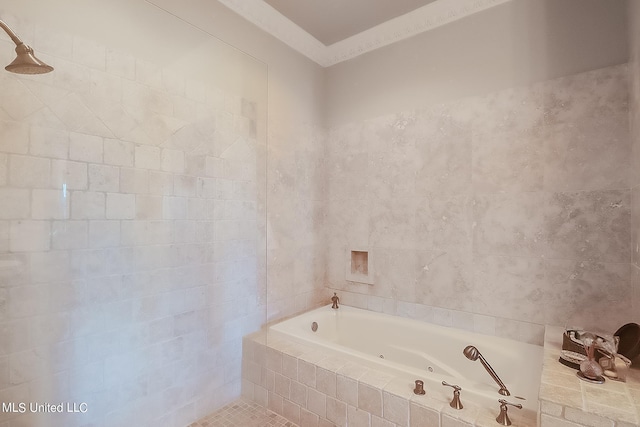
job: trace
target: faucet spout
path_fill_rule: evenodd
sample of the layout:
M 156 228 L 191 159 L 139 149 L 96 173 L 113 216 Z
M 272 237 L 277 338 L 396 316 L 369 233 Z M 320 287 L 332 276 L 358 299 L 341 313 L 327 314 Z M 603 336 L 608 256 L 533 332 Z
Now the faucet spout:
M 482 356 L 478 349 L 474 346 L 468 346 L 463 350 L 463 354 L 470 360 L 474 361 L 479 359 L 481 363 L 492 378 L 500 387 L 498 393 L 504 396 L 510 396 L 510 393 L 505 385 L 499 377 L 495 371 L 489 364 L 486 359 Z
M 337 309 L 339 308 L 338 304 L 339 300 L 339 298 L 335 292 L 334 291 L 334 295 L 331 299 L 332 303 L 332 309 Z

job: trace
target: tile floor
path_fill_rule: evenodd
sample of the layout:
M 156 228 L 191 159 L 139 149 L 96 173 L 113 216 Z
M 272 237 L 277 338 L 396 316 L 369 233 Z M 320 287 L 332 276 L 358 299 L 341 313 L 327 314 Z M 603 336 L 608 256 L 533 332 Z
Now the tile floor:
M 214 413 L 196 422 L 192 423 L 189 427 L 297 427 L 297 425 L 291 422 L 269 410 L 255 403 L 240 399 L 220 409 Z

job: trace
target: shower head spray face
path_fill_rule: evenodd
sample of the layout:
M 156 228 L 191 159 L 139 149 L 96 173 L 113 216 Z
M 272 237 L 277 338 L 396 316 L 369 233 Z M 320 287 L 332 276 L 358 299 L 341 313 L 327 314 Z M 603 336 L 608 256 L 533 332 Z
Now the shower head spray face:
M 33 49 L 21 42 L 16 48 L 17 57 L 12 63 L 5 67 L 6 70 L 18 74 L 44 74 L 53 71 L 53 67 L 50 66 L 36 58 L 34 55 Z
M 15 49 L 17 56 L 12 63 L 5 67 L 6 70 L 14 73 L 23 74 L 41 74 L 53 71 L 53 68 L 35 57 L 33 49 L 29 46 L 24 44 L 20 38 L 2 21 L 0 19 L 0 26 L 10 37 L 16 45 L 16 49 Z

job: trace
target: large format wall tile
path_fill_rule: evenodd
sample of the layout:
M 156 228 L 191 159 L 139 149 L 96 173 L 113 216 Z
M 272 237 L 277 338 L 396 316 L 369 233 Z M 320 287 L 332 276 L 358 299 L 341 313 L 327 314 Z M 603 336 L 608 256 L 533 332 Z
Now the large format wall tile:
M 417 240 L 416 247 L 420 249 L 437 250 L 445 249 L 470 250 L 472 246 L 472 197 L 467 195 L 443 195 L 435 193 L 430 195 L 425 199 L 418 198 L 418 204 L 416 208 L 416 225 L 415 236 Z
M 597 324 L 603 330 L 612 332 L 630 320 L 629 315 L 632 311 L 632 284 L 631 269 L 629 264 L 615 264 L 585 261 L 563 260 L 545 260 L 545 270 L 547 285 L 546 292 L 547 304 L 543 306 L 546 317 L 546 323 L 564 325 L 571 319 L 588 322 L 592 325 Z
M 638 267 L 640 267 L 640 186 L 636 186 L 631 192 L 632 205 L 631 212 L 631 239 L 632 261 Z
M 505 132 L 474 135 L 472 148 L 473 156 L 473 188 L 476 193 L 510 192 L 508 193 L 541 191 L 543 187 L 544 167 L 542 153 L 544 141 L 547 136 L 540 128 L 535 131 L 514 133 Z
M 474 284 L 473 263 L 472 255 L 468 249 L 451 250 L 421 250 L 417 252 L 418 258 L 416 285 L 417 302 L 434 307 L 442 307 L 473 312 L 476 303 L 471 296 Z
M 512 319 L 520 319 L 535 323 L 545 324 L 545 306 L 556 303 L 548 291 L 550 287 L 546 282 L 543 260 L 539 258 L 533 258 L 506 256 L 484 256 L 476 255 L 473 260 L 474 270 L 474 284 L 468 297 L 473 303 L 473 311 L 482 314 Z
M 609 120 L 602 122 L 596 122 L 586 118 L 566 124 L 550 126 L 544 149 L 544 189 L 550 191 L 572 191 L 627 188 L 629 184 L 630 160 L 631 151 L 628 120 L 628 114 L 610 115 Z
M 413 198 L 407 198 L 399 199 L 392 198 L 388 199 L 370 199 L 369 245 L 372 247 L 379 247 L 403 249 L 413 249 L 417 244 L 415 236 L 416 208 L 416 200 Z
M 476 315 L 488 320 L 491 326 L 478 328 L 500 335 L 540 343 L 544 323 L 563 325 L 568 309 L 580 304 L 595 310 L 589 301 L 617 301 L 631 289 L 628 268 L 636 244 L 629 236 L 638 219 L 629 187 L 640 184 L 631 173 L 632 153 L 639 152 L 636 133 L 629 134 L 628 65 L 620 65 L 434 106 L 341 125 L 328 131 L 328 183 L 327 257 L 328 288 L 343 290 L 355 305 L 426 319 L 450 326 L 472 327 Z M 347 281 L 345 275 L 346 252 L 368 248 L 376 264 L 373 286 Z M 611 324 L 631 316 L 631 305 L 623 301 Z
M 565 259 L 584 259 L 625 263 L 630 262 L 631 250 L 630 238 L 631 200 L 630 191 L 593 191 L 591 192 L 565 193 L 555 193 L 550 196 L 545 214 L 545 227 L 546 237 L 549 241 L 549 257 Z
M 417 195 L 423 195 L 427 193 L 466 194 L 471 191 L 471 178 L 472 174 L 471 165 L 472 160 L 471 149 L 472 138 L 469 130 L 458 126 L 455 122 L 443 119 L 441 127 L 436 127 L 426 134 L 417 142 L 416 147 L 418 162 L 415 187 Z
M 480 98 L 471 99 L 475 112 L 472 116 L 472 126 L 474 135 L 492 135 L 504 132 L 515 134 L 522 132 L 529 132 L 540 128 L 543 124 L 543 92 L 539 84 L 531 87 L 521 87 L 508 89 L 492 93 Z
M 556 79 L 543 84 L 545 119 L 546 125 L 575 123 L 589 121 L 600 123 L 606 123 L 612 116 L 628 113 L 628 74 L 627 65 L 623 64 Z
M 631 269 L 633 293 L 632 309 L 635 317 L 631 320 L 637 323 L 640 322 L 640 268 L 636 265 L 632 265 Z
M 540 192 L 505 194 L 481 194 L 475 196 L 473 209 L 474 229 L 474 251 L 480 254 L 489 255 L 533 256 L 542 255 L 545 251 L 545 238 L 544 207 L 546 196 Z

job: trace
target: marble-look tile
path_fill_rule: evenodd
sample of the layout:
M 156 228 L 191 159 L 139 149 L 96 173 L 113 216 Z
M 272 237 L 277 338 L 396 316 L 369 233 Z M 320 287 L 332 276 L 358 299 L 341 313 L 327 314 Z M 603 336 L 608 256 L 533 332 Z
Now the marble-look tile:
M 346 403 L 340 401 L 330 397 L 328 397 L 326 401 L 326 415 L 328 420 L 338 427 L 347 427 L 347 407 Z
M 551 401 L 561 405 L 581 409 L 583 406 L 583 402 L 582 395 L 571 391 L 573 390 L 542 382 L 540 385 L 539 399 Z
M 392 296 L 396 299 L 412 302 L 416 300 L 416 285 L 417 255 L 415 251 L 400 249 L 375 247 L 373 253 L 373 259 L 375 263 L 374 280 L 374 284 L 371 293 L 380 296 Z M 386 292 L 381 292 L 378 288 L 385 288 L 392 291 L 390 295 Z
M 385 392 L 383 394 L 383 413 L 386 420 L 390 421 L 402 426 L 408 425 L 409 419 L 409 400 L 405 398 L 399 397 L 389 393 Z
M 535 256 L 543 254 L 545 250 L 544 206 L 545 198 L 543 193 L 534 192 L 532 193 L 504 194 L 494 194 L 476 195 L 473 204 L 473 222 L 474 251 L 480 255 Z
M 587 425 L 594 425 L 594 421 L 602 421 L 601 417 L 605 417 L 603 424 L 608 421 L 610 424 L 612 419 L 616 419 L 616 426 L 622 427 L 631 426 L 637 426 L 639 422 L 637 411 L 632 410 L 628 411 L 620 408 L 616 404 L 612 406 L 601 405 L 596 403 L 592 403 L 588 402 L 587 405 L 590 414 L 583 414 L 576 411 L 575 421 L 581 421 L 581 416 L 591 417 L 584 420 L 583 422 Z
M 314 200 L 296 199 L 296 212 L 297 218 L 295 224 L 295 238 L 297 246 L 307 246 L 312 245 L 317 242 L 324 232 L 326 217 L 326 203 L 323 201 Z
M 326 276 L 327 284 L 336 289 L 347 289 L 345 265 L 347 246 L 344 244 L 336 244 L 333 242 L 329 242 L 326 247 L 327 252 L 326 261 L 327 259 Z
M 632 189 L 631 196 L 632 200 L 631 215 L 631 232 L 632 238 L 631 242 L 632 254 L 632 261 L 636 266 L 640 267 L 640 185 L 639 185 Z
M 386 153 L 406 153 L 411 148 L 415 146 L 416 140 L 411 131 L 417 120 L 416 115 L 414 111 L 406 111 L 402 112 L 378 117 L 366 121 L 362 136 L 367 143 L 370 152 L 375 154 Z
M 382 391 L 373 387 L 369 386 L 365 384 L 359 383 L 358 388 L 358 408 L 367 411 L 373 415 L 382 416 L 383 410 L 383 406 Z
M 326 230 L 328 243 L 334 245 L 338 244 L 345 245 L 354 249 L 369 247 L 370 212 L 369 207 L 370 202 L 368 198 L 354 198 L 342 200 L 332 200 L 327 208 L 327 215 L 326 222 L 328 230 Z
M 470 250 L 472 242 L 472 214 L 471 197 L 467 195 L 446 195 L 430 194 L 424 199 L 419 198 L 416 213 L 416 248 L 428 250 Z
M 631 153 L 631 148 L 627 113 L 622 113 L 611 117 L 603 123 L 594 122 L 588 119 L 583 119 L 575 123 L 552 126 L 548 129 L 548 136 L 545 140 L 544 149 L 544 188 L 548 191 L 566 191 L 614 189 L 623 189 L 629 187 L 629 177 Z
M 368 193 L 370 186 L 368 181 L 369 177 L 369 169 L 370 165 L 368 152 L 346 153 L 339 151 L 330 154 L 328 160 L 327 181 L 328 189 L 331 199 L 345 200 L 353 197 L 360 198 L 365 197 Z
M 289 197 L 296 192 L 296 160 L 293 152 L 286 152 L 270 148 L 268 154 L 270 165 L 267 174 L 268 187 L 267 189 L 269 197 L 274 197 L 280 199 Z
M 496 318 L 495 335 L 501 337 L 517 341 L 528 343 L 535 345 L 542 346 L 544 341 L 545 326 L 540 324 L 532 323 L 516 320 L 500 318 Z
M 327 132 L 327 147 L 329 153 L 350 153 L 367 152 L 369 139 L 363 135 L 363 128 L 369 124 L 360 121 L 358 122 L 352 122 L 333 127 Z
M 612 332 L 622 325 L 631 321 L 628 317 L 632 307 L 632 300 L 628 297 L 632 294 L 631 273 L 630 266 L 626 264 L 550 259 L 544 261 L 546 283 L 544 295 L 548 300 L 541 306 L 545 316 L 545 324 L 565 325 L 569 319 L 592 323 L 597 319 L 598 326 L 603 329 Z M 606 315 L 599 315 L 603 310 Z
M 473 301 L 473 310 L 477 313 L 514 319 L 525 319 L 530 322 L 544 324 L 546 319 L 543 307 L 556 302 L 548 295 L 543 262 L 538 258 L 530 258 L 499 256 L 484 256 L 476 255 L 473 259 L 474 281 L 471 291 L 463 294 Z
M 634 315 L 632 321 L 636 323 L 640 323 L 640 266 L 632 266 L 632 288 L 633 286 L 632 312 Z
M 472 119 L 474 134 L 484 134 L 491 135 L 503 132 L 514 133 L 532 131 L 541 127 L 543 123 L 543 90 L 537 85 L 530 87 L 520 87 L 507 89 L 492 93 L 482 97 L 468 99 L 476 108 L 475 114 Z
M 631 175 L 630 177 L 632 185 L 640 185 L 640 99 L 636 99 L 631 106 L 630 117 L 630 126 L 629 124 L 631 143 Z M 640 98 L 640 94 L 636 96 Z
M 391 198 L 386 200 L 372 199 L 370 202 L 370 226 L 369 245 L 372 247 L 377 247 L 411 249 L 415 247 L 416 243 L 415 234 L 416 200 L 412 198 L 401 199 Z
M 629 191 L 593 191 L 595 192 L 555 193 L 550 195 L 545 211 L 545 232 L 548 239 L 548 255 L 553 258 L 597 260 L 605 262 L 629 262 L 631 258 L 630 225 L 631 200 Z
M 419 161 L 415 178 L 415 184 L 416 194 L 421 195 L 428 193 L 465 194 L 469 193 L 471 188 L 472 163 L 471 152 L 472 139 L 470 130 L 458 128 L 455 124 L 447 123 L 441 128 L 437 128 L 432 134 L 426 134 L 421 140 L 416 143 L 416 149 Z
M 541 191 L 543 186 L 544 164 L 542 155 L 544 142 L 546 135 L 541 129 L 534 132 L 508 132 L 485 134 L 474 134 L 472 146 L 473 160 L 473 171 L 472 176 L 473 188 L 476 193 L 513 192 Z
M 305 199 L 320 200 L 325 199 L 327 195 L 328 177 L 325 172 L 327 168 L 327 159 L 322 155 L 316 152 L 310 151 L 296 151 L 296 187 L 298 196 Z
M 409 198 L 414 196 L 416 183 L 415 177 L 418 164 L 418 157 L 415 152 L 415 147 L 406 147 L 406 150 L 401 152 L 375 152 L 369 154 L 368 175 L 368 194 L 374 198 L 387 199 L 394 197 L 399 198 Z
M 370 415 L 367 411 L 361 410 L 354 406 L 349 405 L 347 411 L 348 426 L 359 427 L 370 427 L 371 425 Z
M 472 256 L 470 251 L 441 250 L 439 251 L 418 251 L 416 287 L 416 302 L 430 306 L 461 310 L 473 309 L 474 304 L 470 297 L 474 280 L 473 273 Z
M 416 427 L 438 425 L 439 423 L 440 416 L 438 412 L 432 410 L 416 404 L 411 402 L 410 407 L 410 427 Z
M 561 123 L 574 123 L 578 120 L 585 119 L 597 122 L 605 122 L 613 115 L 626 112 L 628 107 L 628 72 L 626 63 L 618 66 L 608 67 L 556 79 L 543 84 L 544 98 L 545 123 L 549 125 Z
M 267 244 L 269 249 L 287 250 L 291 250 L 296 247 L 296 228 L 290 225 L 295 224 L 297 220 L 297 200 L 294 198 L 278 198 L 269 196 L 273 202 L 279 206 L 278 210 L 272 210 L 266 215 L 267 225 Z
M 613 392 L 609 389 L 605 389 L 583 384 L 582 385 L 583 394 L 587 407 L 594 405 L 608 406 L 609 407 L 628 412 L 634 412 L 635 410 L 633 403 L 627 393 L 619 393 Z

